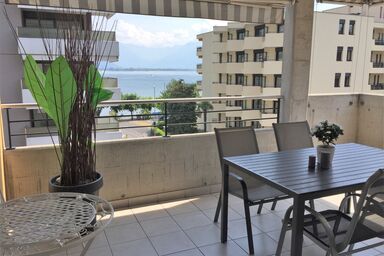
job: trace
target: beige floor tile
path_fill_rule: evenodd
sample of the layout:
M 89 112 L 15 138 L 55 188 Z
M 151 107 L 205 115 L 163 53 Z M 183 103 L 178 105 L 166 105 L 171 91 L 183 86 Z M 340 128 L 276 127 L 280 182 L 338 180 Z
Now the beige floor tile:
M 209 209 L 216 208 L 218 202 L 218 198 L 214 196 L 210 195 L 206 196 L 203 196 L 193 199 L 191 202 L 200 209 L 203 210 Z
M 292 231 L 288 231 L 285 236 L 283 247 L 288 250 L 290 250 L 291 246 Z M 280 232 L 280 230 L 276 231 L 268 232 L 267 235 L 277 242 L 279 242 Z M 303 247 L 308 246 L 315 244 L 310 239 L 305 236 L 304 237 Z
M 136 217 L 138 221 L 143 221 L 158 218 L 165 217 L 169 216 L 169 215 L 166 210 L 163 209 L 161 205 L 157 204 L 158 205 L 145 206 L 143 207 L 133 208 L 132 211 Z
M 129 224 L 118 226 L 108 228 L 105 230 L 108 241 L 110 245 L 125 242 L 136 240 L 143 238 L 146 238 L 146 235 L 142 229 L 139 223 L 133 223 Z
M 114 213 L 114 216 L 111 222 L 108 226 L 108 227 L 134 223 L 137 222 L 137 221 L 131 209 L 125 209 L 123 210 L 119 210 Z
M 256 226 L 259 229 L 264 232 L 268 232 L 277 230 L 281 230 L 282 222 L 281 218 L 278 216 L 274 214 L 270 213 L 271 214 L 263 214 L 252 217 L 251 220 L 252 224 Z
M 198 250 L 200 249 L 190 249 L 192 250 L 188 250 L 175 253 L 169 254 L 166 256 L 205 256 Z
M 204 256 L 244 256 L 248 255 L 244 250 L 239 247 L 236 243 L 232 241 L 228 241 L 226 244 L 218 243 L 198 248 L 203 252 Z
M 163 217 L 165 218 L 161 218 L 153 219 L 141 222 L 141 225 L 145 232 L 148 236 L 155 236 L 178 231 L 181 231 L 180 227 L 177 224 L 171 217 Z
M 228 219 L 229 221 L 232 220 L 242 219 L 243 217 L 242 215 L 233 210 L 234 209 L 229 208 L 228 211 Z M 212 221 L 214 220 L 214 216 L 215 216 L 216 209 L 210 209 L 206 210 L 203 210 L 204 214 Z M 221 214 L 221 210 L 220 213 L 218 221 L 220 222 Z
M 186 230 L 194 227 L 203 226 L 207 225 L 212 223 L 212 221 L 206 216 L 201 212 L 195 212 L 191 213 L 181 214 L 173 216 L 176 222 L 180 225 L 182 229 Z
M 200 209 L 198 208 L 192 203 L 188 200 L 182 200 L 184 201 L 179 201 L 170 203 L 166 203 L 162 205 L 165 210 L 171 215 L 175 215 L 180 214 L 193 212 L 198 211 L 200 211 Z
M 104 247 L 89 249 L 85 256 L 112 256 L 111 248 L 108 246 L 106 247 Z
M 195 245 L 199 247 L 220 242 L 220 230 L 216 225 L 210 224 L 205 226 L 192 228 L 188 230 L 185 230 L 185 232 Z
M 111 246 L 112 252 L 113 252 L 113 256 L 131 256 L 129 255 L 136 256 L 158 256 L 158 255 L 148 239 L 139 239 L 141 240 L 130 241 L 132 242 L 127 242 Z
M 260 234 L 258 235 L 254 235 L 253 238 L 255 256 L 266 256 L 275 254 L 277 246 L 277 243 L 271 238 L 267 235 L 265 234 Z M 242 238 L 234 240 L 242 249 L 248 252 L 248 239 L 246 238 Z
M 109 246 L 108 241 L 104 232 L 103 232 L 96 237 L 95 238 L 90 247 L 90 249 L 102 247 L 106 247 Z
M 242 219 L 238 220 L 228 221 L 228 234 L 231 239 L 236 239 L 244 237 L 248 237 L 247 236 L 246 222 L 245 219 Z M 254 235 L 262 233 L 263 232 L 256 227 L 257 226 L 252 225 L 252 234 Z
M 152 237 L 150 238 L 153 245 L 159 255 L 165 255 L 169 254 L 186 250 L 195 248 L 195 246 L 189 238 L 181 231 L 177 232 L 176 232 L 158 236 Z

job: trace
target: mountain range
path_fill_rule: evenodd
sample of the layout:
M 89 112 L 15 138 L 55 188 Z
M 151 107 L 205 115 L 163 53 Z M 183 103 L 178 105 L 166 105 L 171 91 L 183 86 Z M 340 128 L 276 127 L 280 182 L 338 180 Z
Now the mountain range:
M 196 69 L 196 64 L 201 62 L 196 55 L 196 49 L 200 44 L 197 42 L 192 42 L 185 45 L 163 48 L 150 48 L 121 43 L 119 48 L 120 52 L 119 60 L 120 61 L 108 64 L 108 69 L 128 69 L 130 68 L 139 69 Z

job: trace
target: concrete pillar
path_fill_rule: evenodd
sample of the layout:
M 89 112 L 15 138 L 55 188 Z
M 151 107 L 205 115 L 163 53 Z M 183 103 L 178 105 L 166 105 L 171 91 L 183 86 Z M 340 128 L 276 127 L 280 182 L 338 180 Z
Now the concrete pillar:
M 305 120 L 306 118 L 307 107 L 309 87 L 310 64 L 312 41 L 313 15 L 314 3 L 310 0 L 302 0 L 294 2 L 295 4 L 286 8 L 285 19 L 285 26 L 283 50 L 282 94 L 284 98 L 281 110 L 280 121 L 285 122 Z

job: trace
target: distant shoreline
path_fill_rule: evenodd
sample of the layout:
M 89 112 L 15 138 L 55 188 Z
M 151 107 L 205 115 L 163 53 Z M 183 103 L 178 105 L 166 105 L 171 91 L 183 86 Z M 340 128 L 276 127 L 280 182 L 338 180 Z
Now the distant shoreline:
M 197 71 L 194 69 L 188 69 L 170 68 L 108 68 L 110 69 L 106 69 L 106 71 Z

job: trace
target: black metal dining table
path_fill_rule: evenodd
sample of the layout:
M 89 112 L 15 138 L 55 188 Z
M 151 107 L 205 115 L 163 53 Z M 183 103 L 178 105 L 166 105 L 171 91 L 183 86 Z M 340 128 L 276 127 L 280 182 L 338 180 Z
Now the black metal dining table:
M 227 242 L 228 222 L 228 170 L 230 166 L 250 175 L 268 184 L 273 187 L 282 191 L 293 198 L 293 210 L 292 229 L 291 252 L 291 256 L 301 256 L 302 254 L 304 209 L 305 201 L 338 194 L 345 193 L 361 189 L 366 180 L 379 168 L 384 168 L 384 150 L 355 143 L 349 143 L 336 145 L 334 160 L 330 169 L 323 170 L 318 166 L 314 169 L 308 169 L 308 159 L 310 155 L 316 155 L 316 148 L 310 148 L 278 152 L 255 154 L 229 157 L 225 157 L 223 163 L 223 167 L 221 215 L 221 243 Z

